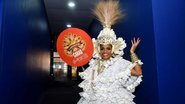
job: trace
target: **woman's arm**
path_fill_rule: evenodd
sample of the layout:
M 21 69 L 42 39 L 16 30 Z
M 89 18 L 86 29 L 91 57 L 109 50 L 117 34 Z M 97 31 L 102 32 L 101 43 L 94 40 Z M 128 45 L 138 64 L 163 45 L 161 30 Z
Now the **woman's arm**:
M 141 65 L 139 65 L 137 61 L 138 61 L 137 54 L 136 56 L 135 51 L 140 42 L 140 40 L 138 37 L 136 41 L 135 37 L 132 41 L 131 39 L 132 46 L 130 50 L 131 58 L 132 62 L 136 64 L 135 66 L 131 71 L 131 75 L 135 76 L 139 76 L 143 74 L 142 73 Z
M 131 71 L 131 75 L 134 76 L 138 76 L 142 75 L 142 71 L 141 67 L 137 62 L 136 65 Z

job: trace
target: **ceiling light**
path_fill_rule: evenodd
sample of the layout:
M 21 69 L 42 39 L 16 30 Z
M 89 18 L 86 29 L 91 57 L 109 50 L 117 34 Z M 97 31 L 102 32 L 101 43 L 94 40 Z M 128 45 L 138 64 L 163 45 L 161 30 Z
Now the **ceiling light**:
M 69 28 L 72 26 L 69 24 L 65 25 Z
M 75 3 L 74 2 L 70 2 L 69 1 L 68 6 L 72 8 L 75 7 Z

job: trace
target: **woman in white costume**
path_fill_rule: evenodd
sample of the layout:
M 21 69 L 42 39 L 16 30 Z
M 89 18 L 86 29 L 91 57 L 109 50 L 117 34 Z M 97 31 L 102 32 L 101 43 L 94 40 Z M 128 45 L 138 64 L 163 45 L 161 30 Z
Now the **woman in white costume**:
M 142 62 L 140 61 L 135 53 L 135 51 L 140 42 L 139 38 L 131 40 L 132 45 L 130 51 L 131 60 L 132 62 L 126 60 L 122 58 L 123 53 L 123 49 L 127 46 L 126 45 L 125 41 L 121 38 L 116 38 L 116 35 L 112 28 L 111 30 L 111 25 L 115 24 L 117 20 L 121 18 L 121 13 L 119 8 L 118 1 L 108 0 L 110 1 L 101 1 L 97 4 L 95 9 L 94 12 L 95 15 L 104 27 L 100 32 L 97 38 L 97 40 L 93 38 L 94 48 L 95 46 L 94 56 L 89 63 L 90 66 L 83 72 L 82 71 L 79 75 L 84 79 L 79 85 L 79 87 L 83 88 L 83 92 L 80 93 L 81 98 L 77 104 L 135 104 L 132 99 L 135 97 L 132 93 L 134 92 L 136 86 L 138 86 L 142 80 L 141 79 L 142 75 L 142 71 L 141 68 Z

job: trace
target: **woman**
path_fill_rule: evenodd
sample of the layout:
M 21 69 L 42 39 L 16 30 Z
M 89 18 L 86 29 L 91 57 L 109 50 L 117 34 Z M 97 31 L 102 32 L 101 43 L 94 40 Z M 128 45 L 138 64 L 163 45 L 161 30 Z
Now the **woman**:
M 143 64 L 138 60 L 133 58 L 134 63 L 132 63 L 126 60 L 119 56 L 113 57 L 112 49 L 112 45 L 110 44 L 100 44 L 100 53 L 101 59 L 93 59 L 90 61 L 90 65 L 84 72 L 80 73 L 80 75 L 84 80 L 83 82 L 78 85 L 83 88 L 84 92 L 79 93 L 82 97 L 78 103 L 79 104 L 135 104 L 133 101 L 134 96 L 132 93 L 137 85 L 139 85 L 142 80 L 141 81 L 142 73 L 141 66 L 139 65 Z M 139 44 L 140 43 L 140 39 L 138 38 L 137 40 L 134 38 L 131 49 L 130 48 L 131 57 L 135 57 L 137 56 L 133 56 L 131 55 L 135 55 L 135 50 Z
M 95 50 L 94 52 L 94 56 L 89 63 L 90 66 L 83 72 L 82 71 L 79 75 L 84 79 L 79 85 L 79 87 L 83 88 L 83 92 L 80 93 L 81 97 L 81 98 L 78 103 L 79 104 L 135 104 L 133 101 L 134 95 L 132 94 L 134 91 L 136 86 L 138 86 L 142 80 L 141 79 L 142 75 L 142 71 L 141 68 L 142 62 L 140 61 L 135 53 L 135 51 L 138 46 L 140 42 L 139 38 L 131 40 L 132 46 L 130 50 L 130 53 L 132 62 L 126 60 L 122 58 L 123 53 L 123 49 L 127 46 L 123 38 L 116 38 L 116 34 L 115 33 L 111 27 L 120 16 L 119 15 L 120 12 L 118 8 L 118 3 L 119 2 L 110 0 L 111 1 L 102 1 L 98 3 L 94 12 L 94 13 L 98 18 L 104 28 L 100 32 L 97 38 L 97 40 L 93 39 L 94 46 Z M 107 14 L 107 11 L 109 11 L 109 14 Z

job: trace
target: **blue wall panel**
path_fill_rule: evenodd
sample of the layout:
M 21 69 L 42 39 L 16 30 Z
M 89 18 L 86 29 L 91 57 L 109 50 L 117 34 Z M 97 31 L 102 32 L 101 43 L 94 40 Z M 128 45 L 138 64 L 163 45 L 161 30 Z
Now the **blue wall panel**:
M 155 42 L 154 37 L 153 22 L 152 5 L 152 1 L 150 0 L 120 0 L 120 3 L 122 8 L 126 15 L 126 17 L 122 19 L 122 21 L 114 26 L 112 27 L 117 35 L 117 37 L 123 37 L 127 44 L 127 48 L 124 50 L 125 54 L 124 53 L 124 58 L 130 60 L 129 49 L 130 51 L 131 44 L 130 40 L 134 37 L 139 37 L 141 38 L 141 42 L 137 52 L 138 55 L 144 63 L 142 67 L 143 71 L 143 81 L 139 87 L 137 89 L 135 93 L 136 96 L 134 100 L 135 100 L 136 104 L 159 104 L 158 92 L 157 71 L 156 63 Z M 94 21 L 90 27 L 89 32 L 89 34 L 93 37 L 97 37 L 97 36 L 102 28 L 102 26 L 97 22 L 99 21 L 94 20 Z
M 3 9 L 2 0 L 0 0 L 0 46 L 2 46 L 2 30 L 1 32 L 2 26 L 2 18 L 3 12 L 2 11 Z M 2 62 L 2 47 L 0 47 L 0 62 L 1 64 Z M 2 68 L 1 67 L 3 65 L 0 64 L 0 71 L 0 73 Z
M 185 1 L 183 0 L 170 0 L 166 1 L 156 0 L 152 0 L 153 4 L 153 11 L 154 23 L 156 50 L 158 76 L 160 104 L 184 104 L 185 102 L 184 98 L 185 90 L 185 78 L 184 74 L 185 72 L 184 68 L 185 60 L 184 62 L 185 57 L 184 52 L 185 54 L 185 40 L 184 42 L 185 36 Z
M 4 0 L 2 4 L 3 4 L 3 9 L 1 33 L 1 42 L 0 46 L 1 52 L 1 58 L 0 83 L 0 100 L 1 104 L 36 104 L 39 99 L 38 99 L 42 92 L 46 87 L 46 82 L 48 79 L 50 67 L 50 36 L 47 22 L 45 12 L 44 4 L 42 0 Z

